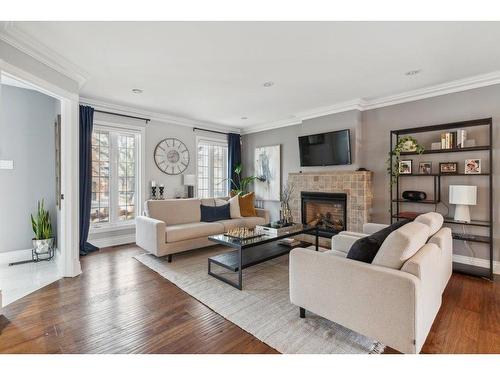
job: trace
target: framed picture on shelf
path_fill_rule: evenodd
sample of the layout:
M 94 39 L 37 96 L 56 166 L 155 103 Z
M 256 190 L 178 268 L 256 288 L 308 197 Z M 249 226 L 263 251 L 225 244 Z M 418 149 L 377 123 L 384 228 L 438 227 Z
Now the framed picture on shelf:
M 481 159 L 466 159 L 465 162 L 465 168 L 464 173 L 467 174 L 480 174 L 481 172 Z
M 440 163 L 439 166 L 440 174 L 457 174 L 458 172 L 458 163 L 456 162 L 443 162 L 445 163 Z
M 399 161 L 399 174 L 402 175 L 412 174 L 412 160 L 403 160 Z
M 420 162 L 419 165 L 419 173 L 424 175 L 428 175 L 432 174 L 432 162 Z

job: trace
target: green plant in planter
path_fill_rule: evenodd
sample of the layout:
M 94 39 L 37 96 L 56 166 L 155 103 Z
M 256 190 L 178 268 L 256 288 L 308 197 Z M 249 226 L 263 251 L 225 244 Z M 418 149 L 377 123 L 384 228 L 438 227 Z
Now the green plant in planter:
M 242 170 L 242 163 L 236 165 L 234 171 L 237 176 L 234 180 L 231 178 L 227 178 L 221 181 L 221 184 L 225 182 L 230 181 L 232 187 L 231 192 L 235 195 L 245 195 L 248 191 L 248 186 L 255 180 L 260 178 L 254 176 L 250 176 L 242 178 L 241 176 Z
M 38 207 L 37 212 L 35 217 L 31 213 L 31 219 L 32 227 L 34 234 L 34 240 L 44 240 L 49 239 L 53 237 L 52 227 L 48 210 L 45 210 L 44 205 L 44 201 L 43 199 L 40 201 L 38 201 Z
M 400 174 L 399 169 L 400 156 L 402 152 L 417 152 L 418 154 L 422 154 L 424 150 L 424 147 L 418 143 L 418 142 L 414 137 L 410 136 L 405 136 L 400 138 L 394 148 L 389 154 L 388 158 L 386 162 L 387 166 L 387 171 L 390 176 L 390 185 L 395 184 Z M 391 163 L 391 155 L 392 157 L 392 166 Z

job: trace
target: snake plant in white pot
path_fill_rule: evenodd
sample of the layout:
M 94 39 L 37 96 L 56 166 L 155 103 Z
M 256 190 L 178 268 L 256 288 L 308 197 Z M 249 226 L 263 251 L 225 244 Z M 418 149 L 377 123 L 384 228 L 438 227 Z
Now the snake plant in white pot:
M 53 255 L 54 244 L 54 240 L 49 211 L 44 208 L 44 199 L 38 202 L 38 208 L 35 216 L 31 215 L 32 228 L 34 233 L 33 244 L 33 260 L 37 261 L 40 260 L 39 256 L 42 255 L 44 259 L 51 259 Z

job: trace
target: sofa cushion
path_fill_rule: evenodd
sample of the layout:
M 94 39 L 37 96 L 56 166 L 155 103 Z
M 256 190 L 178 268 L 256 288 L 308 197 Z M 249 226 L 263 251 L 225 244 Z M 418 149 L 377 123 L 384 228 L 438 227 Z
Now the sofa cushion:
M 430 229 L 427 225 L 417 222 L 410 222 L 389 234 L 381 246 L 372 263 L 374 264 L 396 269 L 401 269 L 405 261 L 411 257 L 426 243 L 429 236 Z
M 241 219 L 227 219 L 229 220 L 224 220 L 216 221 L 219 223 L 223 225 L 224 227 L 225 232 L 229 231 L 229 230 L 243 226 L 243 221 L 242 223 Z
M 239 204 L 240 212 L 242 217 L 253 217 L 257 216 L 255 209 L 254 198 L 256 193 L 252 192 L 239 197 Z
M 430 230 L 429 236 L 432 236 L 439 231 L 439 230 L 442 226 L 444 221 L 444 219 L 442 215 L 436 212 L 427 212 L 429 213 L 422 214 L 418 216 L 414 219 L 415 222 L 419 222 L 429 226 Z
M 200 205 L 201 215 L 201 222 L 212 222 L 222 220 L 230 219 L 230 207 L 229 203 L 224 204 L 226 205 L 220 206 L 208 206 Z
M 177 199 L 155 200 L 148 200 L 146 203 L 146 210 L 149 217 L 165 222 L 167 226 L 170 225 L 198 222 L 200 222 L 201 217 L 200 206 L 200 199 L 194 198 L 192 199 Z
M 231 219 L 234 219 L 241 218 L 240 208 L 239 203 L 239 197 L 237 196 L 231 197 L 228 201 L 230 205 L 230 215 Z
M 175 242 L 203 237 L 211 235 L 220 234 L 224 232 L 224 227 L 221 223 L 215 222 L 209 223 L 201 222 L 196 223 L 189 223 L 173 225 L 166 227 L 166 243 Z
M 396 230 L 409 222 L 409 220 L 403 220 L 395 222 L 391 225 L 380 230 L 368 236 L 359 239 L 351 246 L 346 258 L 361 261 L 367 263 L 372 263 L 372 262 L 380 248 L 382 244 L 389 235 L 392 232 Z
M 234 228 L 241 227 L 253 228 L 257 225 L 260 225 L 265 224 L 265 219 L 261 217 L 245 217 L 245 218 L 225 220 L 221 220 L 217 222 L 220 223 L 224 225 L 225 231 L 227 231 Z

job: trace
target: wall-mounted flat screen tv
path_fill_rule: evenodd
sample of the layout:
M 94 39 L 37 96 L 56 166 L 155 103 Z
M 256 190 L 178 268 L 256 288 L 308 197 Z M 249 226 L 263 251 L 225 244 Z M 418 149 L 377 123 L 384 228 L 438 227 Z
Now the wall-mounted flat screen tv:
M 347 165 L 352 163 L 351 158 L 350 135 L 349 129 L 325 133 L 303 136 L 299 137 L 299 142 L 300 162 L 301 166 L 317 166 L 340 165 Z

